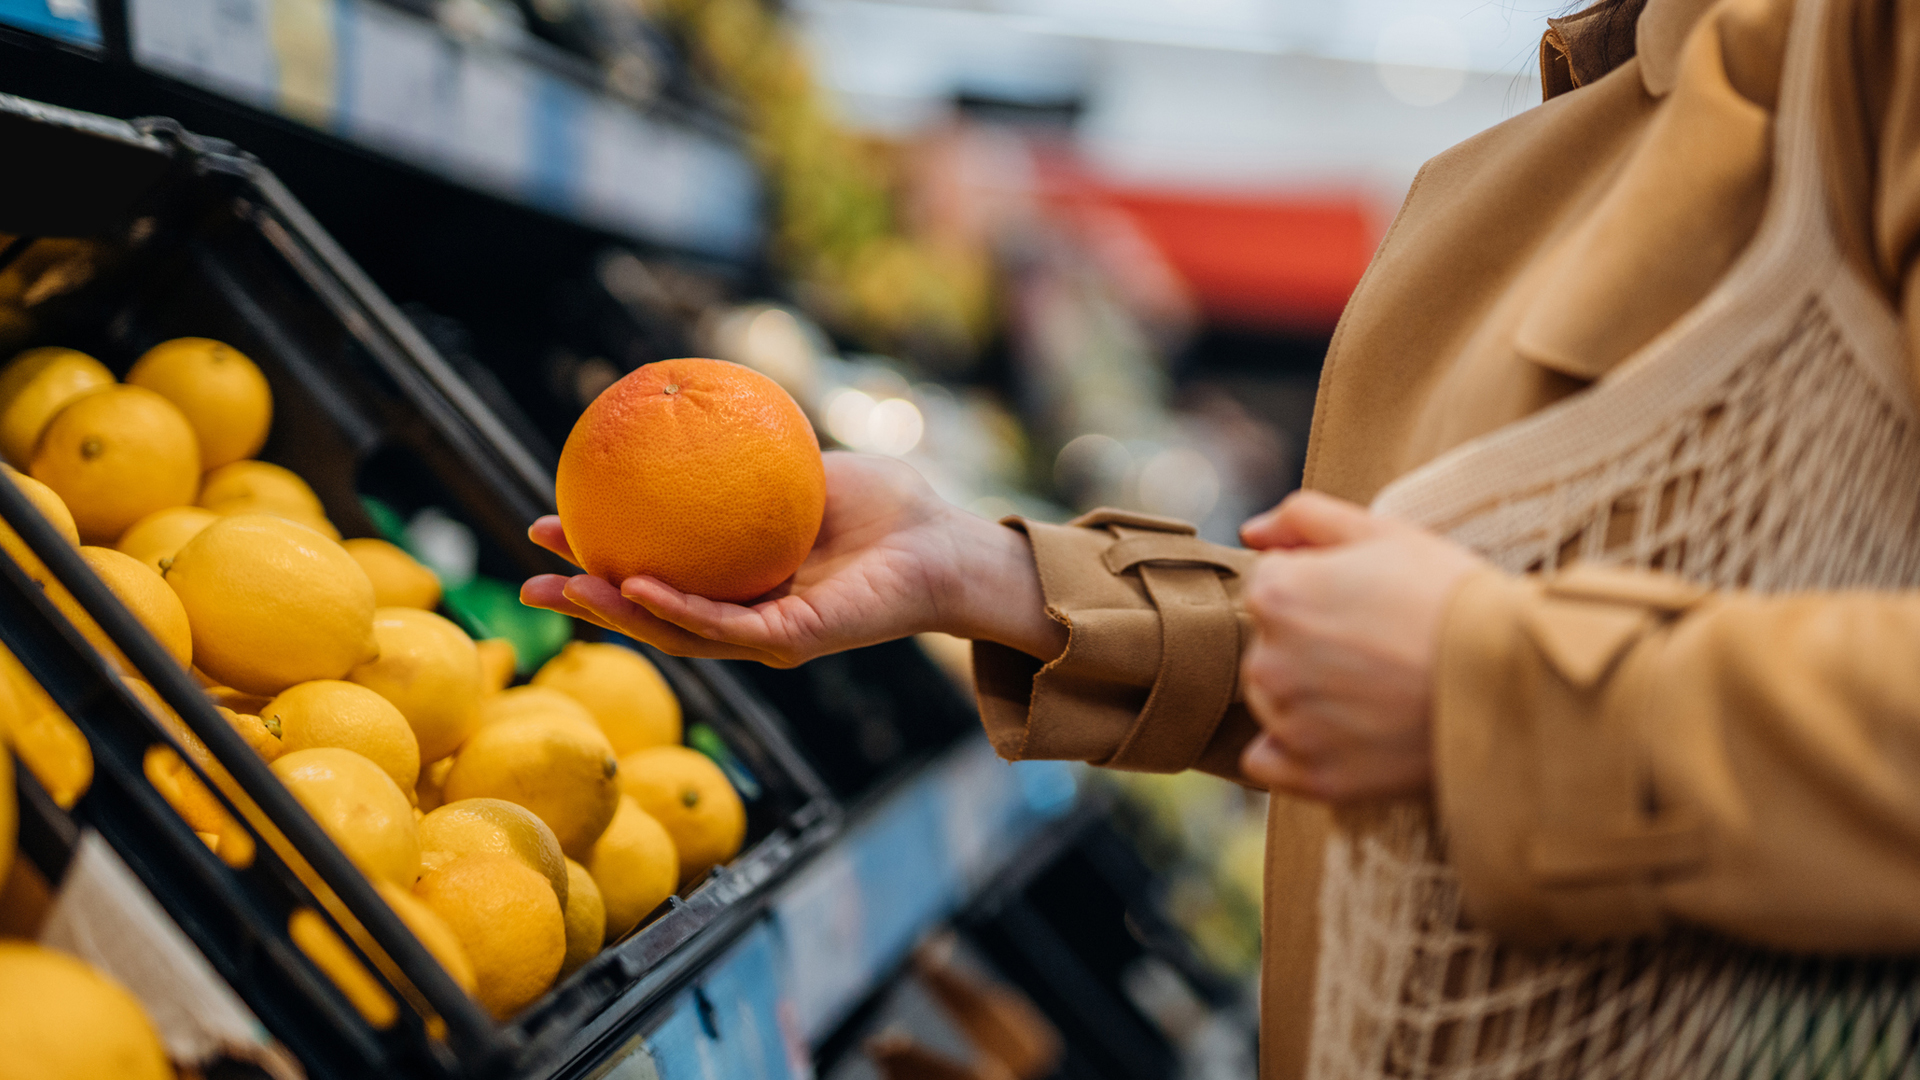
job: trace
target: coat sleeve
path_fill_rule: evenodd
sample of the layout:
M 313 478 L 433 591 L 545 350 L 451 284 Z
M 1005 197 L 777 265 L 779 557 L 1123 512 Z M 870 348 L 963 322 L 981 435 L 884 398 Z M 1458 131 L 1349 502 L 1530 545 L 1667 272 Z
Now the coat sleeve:
M 982 717 L 992 742 L 1003 757 L 1067 759 L 1138 771 L 1173 772 L 1196 768 L 1238 780 L 1238 753 L 1253 736 L 1254 723 L 1238 700 L 1238 666 L 1248 628 L 1240 599 L 1242 575 L 1252 566 L 1254 553 L 1200 541 L 1191 525 L 1169 519 L 1103 509 L 1061 526 L 1008 518 L 1030 538 L 1049 614 L 1070 631 L 1065 651 L 1047 663 L 1002 646 L 980 641 L 974 645 L 974 668 Z
M 1905 951 L 1920 947 L 1920 614 L 1920 595 L 1860 592 L 1766 596 L 1707 592 L 1667 576 L 1578 566 L 1543 582 L 1484 570 L 1464 583 L 1449 606 L 1441 644 L 1434 715 L 1437 797 L 1471 916 L 1523 944 L 1583 940 L 1653 931 L 1673 921 L 1702 925 L 1757 943 L 1798 950 Z

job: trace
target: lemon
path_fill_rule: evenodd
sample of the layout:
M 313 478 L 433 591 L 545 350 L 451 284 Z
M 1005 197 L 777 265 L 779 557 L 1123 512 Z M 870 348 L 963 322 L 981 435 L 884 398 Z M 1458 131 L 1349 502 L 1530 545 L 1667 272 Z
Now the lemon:
M 532 684 L 562 691 L 586 706 L 621 756 L 651 746 L 678 744 L 682 736 L 682 716 L 679 702 L 659 671 L 636 651 L 612 644 L 571 642 L 533 676 Z
M 344 541 L 343 545 L 367 573 L 375 588 L 377 603 L 379 607 L 403 607 L 430 610 L 438 606 L 442 591 L 438 576 L 399 547 L 382 539 L 356 538 Z
M 529 717 L 539 717 L 574 724 L 599 734 L 600 729 L 584 706 L 567 695 L 553 689 L 528 685 L 509 689 L 482 699 L 479 722 L 484 726 Z
M 259 715 L 239 713 L 225 706 L 216 706 L 216 711 L 238 732 L 251 748 L 269 763 L 286 749 L 278 735 L 268 728 Z
M 0 941 L 0 1047 L 4 1047 L 5 1075 L 23 1080 L 80 1080 L 105 1076 L 121 1080 L 172 1080 L 174 1074 L 158 1035 L 138 1000 L 123 987 L 78 959 L 36 944 Z
M 454 758 L 448 757 L 422 766 L 419 779 L 416 783 L 416 809 L 423 814 L 428 813 L 444 804 L 445 800 L 442 790 L 446 775 L 450 772 Z
M 470 995 L 476 990 L 476 980 L 472 963 L 459 939 L 445 921 L 421 900 L 410 892 L 398 888 L 384 881 L 378 881 L 375 885 L 381 896 L 462 989 Z
M 75 398 L 114 383 L 114 376 L 103 364 L 86 354 L 67 348 L 46 347 L 28 350 L 18 355 L 0 374 L 0 452 L 9 462 L 24 468 L 49 420 Z
M 606 910 L 604 900 L 597 884 L 583 865 L 571 859 L 565 859 L 569 888 L 565 908 L 566 953 L 558 977 L 563 979 L 582 966 L 601 950 L 606 935 Z
M 604 902 L 607 945 L 626 935 L 673 893 L 681 874 L 677 852 L 665 828 L 655 819 L 642 810 L 631 797 L 622 795 L 612 822 L 583 862 L 599 888 Z
M 189 337 L 166 341 L 145 352 L 129 370 L 125 382 L 152 390 L 171 401 L 186 417 L 196 433 L 204 469 L 211 469 L 254 455 L 265 443 L 272 416 L 272 397 L 266 378 L 249 358 L 226 344 L 205 338 Z
M 681 860 L 681 881 L 690 881 L 736 855 L 745 837 L 746 823 L 744 804 L 721 769 L 707 757 L 685 746 L 647 748 L 621 758 L 620 775 L 623 792 L 633 797 L 641 808 L 659 820 L 673 839 Z
M 21 707 L 0 718 L 14 752 L 58 805 L 70 809 L 90 785 L 93 772 L 93 761 L 88 740 L 9 651 L 0 646 L 0 671 Z
M 217 706 L 226 707 L 237 713 L 259 715 L 271 699 L 271 695 L 251 695 L 216 683 L 207 687 L 207 693 Z
M 78 545 L 79 535 L 72 516 L 57 494 L 44 484 L 4 466 L 0 466 L 0 472 L 12 480 L 34 505 L 37 511 L 70 543 Z M 0 521 L 0 547 L 30 577 L 43 584 L 52 581 L 52 575 L 38 555 L 28 548 L 23 538 L 4 521 Z
M 300 525 L 269 516 L 241 515 L 214 522 L 179 550 L 164 577 L 185 606 L 192 629 L 195 664 L 221 684 L 254 695 L 272 695 L 298 683 L 316 679 L 336 679 L 375 655 L 373 588 L 364 573 L 339 545 Z
M 409 607 L 382 607 L 375 611 L 373 627 L 379 655 L 353 668 L 346 678 L 375 692 L 393 703 L 411 726 L 418 741 L 420 760 L 430 763 L 454 752 L 479 724 L 480 676 L 478 653 L 472 640 L 457 625 L 434 613 Z
M 487 851 L 514 856 L 547 878 L 563 908 L 567 902 L 569 882 L 564 857 L 551 828 L 525 808 L 499 799 L 481 798 L 449 802 L 426 814 L 417 826 L 423 852 L 459 855 Z
M 117 541 L 115 549 L 153 567 L 158 572 L 163 573 L 180 547 L 221 516 L 202 508 L 190 506 L 178 506 L 159 510 L 135 522 Z
M 492 638 L 476 642 L 481 668 L 482 694 L 492 694 L 505 690 L 514 677 L 517 667 L 517 653 L 511 641 L 503 638 Z
M 618 799 L 617 762 L 603 734 L 578 725 L 541 717 L 526 717 L 481 727 L 464 744 L 443 784 L 443 797 L 449 802 L 472 798 L 499 798 L 528 808 L 552 829 L 565 852 L 576 856 L 589 848 L 611 821 Z
M 80 547 L 80 553 L 90 568 L 155 638 L 166 652 L 183 667 L 191 663 L 192 639 L 186 611 L 175 594 L 155 570 L 129 556 L 105 547 Z M 78 603 L 68 591 L 49 581 L 43 583 L 51 600 L 77 629 L 124 674 L 140 674 L 94 619 Z
M 283 753 L 326 747 L 350 750 L 381 767 L 403 793 L 412 790 L 419 774 L 420 756 L 414 734 L 399 710 L 378 694 L 358 684 L 337 680 L 313 680 L 290 687 L 271 701 L 260 716 L 270 730 L 277 728 Z
M 420 852 L 412 808 L 406 796 L 377 764 L 354 752 L 337 748 L 314 748 L 283 753 L 270 767 L 350 858 L 373 878 L 390 881 L 404 888 L 412 885 L 420 869 Z
M 207 473 L 199 490 L 197 505 L 224 515 L 237 507 L 251 508 L 251 512 L 263 512 L 262 507 L 274 507 L 284 512 L 311 518 L 325 518 L 324 508 L 318 497 L 302 478 L 284 467 L 263 461 L 243 460 L 213 468 Z
M 422 876 L 413 892 L 448 925 L 465 950 L 475 972 L 476 999 L 497 1018 L 507 1018 L 541 996 L 552 985 L 566 953 L 565 925 L 562 909 L 547 879 L 514 857 L 485 851 L 460 856 Z
M 29 473 L 52 488 L 72 513 L 83 542 L 109 545 L 138 520 L 155 511 L 192 502 L 199 483 L 199 453 L 192 429 L 176 407 L 159 395 L 139 387 L 111 385 L 74 400 L 52 418 L 31 455 Z
M 303 525 L 337 543 L 342 542 L 342 535 L 336 526 L 323 515 L 317 515 L 289 509 L 275 504 L 235 502 L 226 504 L 218 513 L 222 516 L 235 516 L 245 514 L 271 516 Z

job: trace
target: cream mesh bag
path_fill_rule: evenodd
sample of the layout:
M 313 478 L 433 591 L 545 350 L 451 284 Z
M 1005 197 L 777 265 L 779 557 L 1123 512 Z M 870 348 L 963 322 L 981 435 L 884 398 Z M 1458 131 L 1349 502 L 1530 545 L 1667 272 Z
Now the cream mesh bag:
M 1776 129 L 1775 186 L 1756 238 L 1722 282 L 1677 324 L 1585 392 L 1448 454 L 1386 488 L 1373 509 L 1453 535 L 1512 572 L 1542 571 L 1576 559 L 1666 570 L 1706 584 L 1762 590 L 1920 587 L 1920 433 L 1897 320 L 1881 295 L 1842 258 L 1821 166 L 1818 93 L 1832 0 L 1800 0 L 1794 13 Z M 1920 974 L 1914 961 L 1801 957 L 1753 949 L 1697 932 L 1541 953 L 1506 948 L 1462 919 L 1459 885 L 1427 809 L 1408 805 L 1342 820 L 1327 853 L 1311 1074 L 1317 1080 L 1360 1078 L 1920 1077 Z

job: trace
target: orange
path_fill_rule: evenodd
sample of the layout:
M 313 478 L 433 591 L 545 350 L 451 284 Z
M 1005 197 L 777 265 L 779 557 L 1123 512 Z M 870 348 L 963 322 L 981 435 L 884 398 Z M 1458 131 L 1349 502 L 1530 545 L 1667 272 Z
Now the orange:
M 825 507 L 824 469 L 816 436 L 796 402 L 772 380 L 743 366 L 711 359 L 676 359 L 642 366 L 610 386 L 584 412 L 565 443 L 556 478 L 557 506 L 572 550 L 585 570 L 615 583 L 647 573 L 682 591 L 726 601 L 750 601 L 780 584 L 800 566 L 816 539 Z
M 193 428 L 179 409 L 161 395 L 140 387 L 120 385 L 101 388 L 72 401 L 53 417 L 42 433 L 31 458 L 29 473 L 53 489 L 72 513 L 83 542 L 110 546 L 133 524 L 155 511 L 192 502 L 200 481 L 199 447 Z

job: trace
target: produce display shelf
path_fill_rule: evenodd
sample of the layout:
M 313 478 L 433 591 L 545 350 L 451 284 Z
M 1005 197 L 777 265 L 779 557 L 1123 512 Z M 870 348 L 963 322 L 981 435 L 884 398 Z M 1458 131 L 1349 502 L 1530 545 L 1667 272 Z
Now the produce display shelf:
M 761 240 L 761 196 L 755 168 L 725 130 L 656 109 L 642 110 L 597 89 L 578 69 L 582 63 L 537 41 L 509 49 L 454 39 L 430 21 L 374 0 L 0 0 L 0 22 L 72 43 L 102 44 L 102 15 L 124 26 L 129 59 L 139 67 L 302 124 L 456 182 L 625 238 L 720 259 L 749 258 Z
M 95 783 L 81 802 L 87 818 L 270 1030 L 317 1077 L 397 1073 L 455 1078 L 525 1075 L 548 1067 L 581 1026 L 645 1011 L 673 990 L 664 974 L 694 967 L 807 856 L 839 831 L 840 811 L 763 704 L 722 666 L 649 654 L 678 695 L 689 726 L 722 758 L 747 804 L 748 834 L 742 854 L 505 1024 L 495 1022 L 459 991 L 335 845 L 158 644 L 14 486 L 0 483 L 0 519 L 13 527 L 211 753 L 223 776 L 189 762 L 255 841 L 256 858 L 238 868 L 222 862 L 166 804 L 142 769 L 147 753 L 176 741 L 18 565 L 0 557 L 0 637 L 87 736 L 96 760 Z M 305 476 L 342 533 L 376 536 L 375 516 L 361 497 L 370 487 L 401 511 L 435 508 L 463 522 L 479 542 L 481 570 L 509 579 L 560 565 L 525 538 L 526 523 L 552 509 L 551 465 L 530 454 L 259 163 L 221 142 L 199 139 L 168 121 L 126 123 L 0 95 L 0 145 L 33 158 L 39 167 L 0 178 L 0 231 L 18 237 L 90 237 L 70 287 L 29 306 L 35 343 L 87 349 L 117 371 L 156 341 L 193 334 L 226 341 L 255 359 L 274 391 L 276 422 L 262 456 Z M 291 942 L 288 918 L 299 909 L 321 912 L 402 1008 L 399 1023 L 371 1025 Z M 445 1041 L 426 1036 L 435 1016 L 445 1022 Z
M 728 950 L 636 1023 L 591 1025 L 580 1032 L 581 1060 L 597 1061 L 595 1069 L 555 1073 L 555 1080 L 593 1076 L 613 1080 L 704 1080 L 709 1077 L 805 1078 L 811 1076 L 811 1053 L 869 993 L 897 970 L 920 937 L 964 906 L 986 884 L 1067 818 L 1081 796 L 1075 768 L 1060 762 L 1003 763 L 980 735 L 956 746 L 853 815 L 846 833 L 797 871 Z

